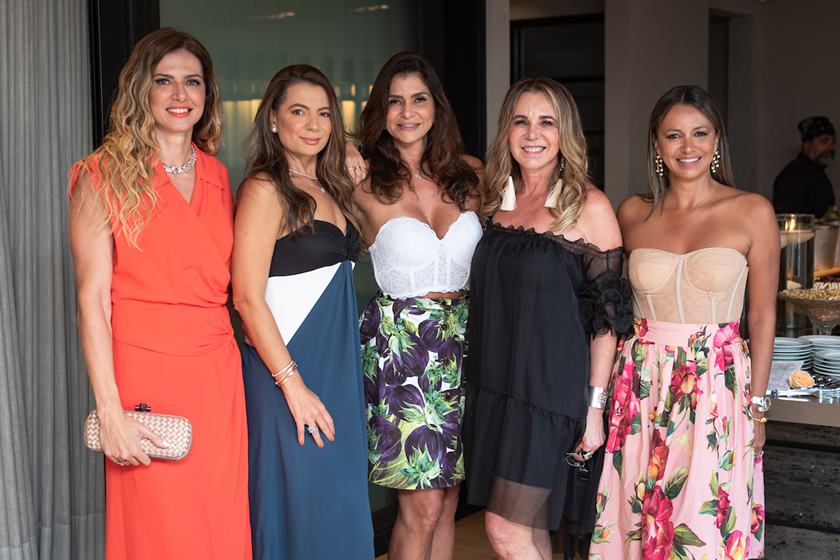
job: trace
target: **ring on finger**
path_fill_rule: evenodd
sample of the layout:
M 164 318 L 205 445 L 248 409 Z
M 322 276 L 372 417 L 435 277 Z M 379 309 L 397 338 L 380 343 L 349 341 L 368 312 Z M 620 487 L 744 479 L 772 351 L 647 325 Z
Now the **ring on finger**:
M 127 461 L 123 460 L 117 460 L 116 462 L 118 466 L 123 467 L 124 467 L 128 464 Z
M 316 425 L 306 425 L 306 431 L 311 434 L 314 434 L 318 429 Z

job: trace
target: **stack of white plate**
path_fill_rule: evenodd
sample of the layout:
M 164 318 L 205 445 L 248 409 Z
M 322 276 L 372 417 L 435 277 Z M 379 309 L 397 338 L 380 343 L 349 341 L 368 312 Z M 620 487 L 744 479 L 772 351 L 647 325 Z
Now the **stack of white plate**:
M 821 350 L 814 353 L 814 359 L 813 372 L 836 378 L 840 378 L 840 349 L 833 350 Z
M 772 360 L 778 362 L 803 361 L 802 369 L 810 370 L 812 363 L 812 354 L 813 344 L 810 340 L 784 337 L 775 337 L 774 342 Z
M 824 350 L 840 350 L 840 336 L 824 335 L 808 335 L 799 337 L 800 340 L 807 340 L 813 344 L 812 351 L 814 353 Z

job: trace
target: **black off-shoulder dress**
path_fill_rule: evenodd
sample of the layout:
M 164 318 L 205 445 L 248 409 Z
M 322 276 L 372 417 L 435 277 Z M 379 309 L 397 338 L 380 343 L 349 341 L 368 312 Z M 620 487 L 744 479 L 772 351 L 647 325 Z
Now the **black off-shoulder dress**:
M 624 277 L 624 253 L 622 247 L 604 251 L 583 241 L 568 241 L 564 236 L 490 224 L 478 245 L 472 260 L 466 379 L 465 438 L 468 502 L 483 507 L 511 521 L 539 529 L 557 529 L 563 516 L 582 533 L 592 532 L 600 456 L 594 459 L 590 481 L 580 480 L 575 469 L 566 464 L 565 454 L 575 448 L 583 434 L 587 409 L 590 362 L 589 343 L 593 335 L 612 331 L 621 337 L 632 330 L 632 292 Z

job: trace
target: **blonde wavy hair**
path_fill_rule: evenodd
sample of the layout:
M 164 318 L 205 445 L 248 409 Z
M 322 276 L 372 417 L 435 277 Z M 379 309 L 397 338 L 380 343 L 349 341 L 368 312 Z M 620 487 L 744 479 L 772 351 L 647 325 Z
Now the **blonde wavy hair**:
M 521 171 L 516 161 L 512 158 L 508 140 L 515 114 L 516 106 L 521 96 L 526 92 L 541 93 L 547 97 L 556 114 L 559 131 L 559 148 L 558 161 L 549 184 L 553 186 L 563 173 L 564 180 L 557 207 L 549 210 L 555 218 L 551 231 L 563 231 L 576 222 L 585 200 L 588 178 L 587 142 L 584 135 L 578 110 L 573 98 L 566 88 L 552 79 L 539 77 L 522 79 L 513 84 L 507 93 L 501 108 L 497 135 L 487 154 L 486 160 L 484 204 L 482 210 L 484 215 L 491 215 L 497 211 L 501 203 L 503 191 L 508 177 L 513 177 L 515 184 L 521 184 Z M 565 159 L 565 169 L 561 169 L 560 158 Z
M 161 28 L 143 37 L 136 45 L 120 74 L 116 93 L 109 117 L 109 130 L 101 145 L 83 161 L 83 169 L 90 171 L 96 166 L 100 180 L 96 191 L 107 211 L 108 218 L 114 226 L 114 235 L 123 234 L 130 245 L 139 248 L 138 242 L 147 215 L 157 205 L 158 197 L 152 186 L 153 171 L 159 160 L 159 146 L 156 138 L 154 118 L 149 103 L 149 94 L 153 84 L 154 70 L 163 57 L 174 51 L 184 50 L 195 56 L 200 62 L 203 70 L 206 96 L 204 112 L 192 131 L 192 140 L 204 153 L 213 154 L 220 148 L 222 112 L 218 85 L 209 53 L 197 39 L 187 33 L 170 28 Z

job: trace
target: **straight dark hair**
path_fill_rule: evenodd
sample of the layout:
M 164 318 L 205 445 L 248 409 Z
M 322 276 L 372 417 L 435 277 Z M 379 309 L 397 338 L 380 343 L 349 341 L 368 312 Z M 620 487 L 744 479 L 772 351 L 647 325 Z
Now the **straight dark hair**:
M 719 111 L 708 92 L 699 86 L 693 85 L 681 85 L 671 89 L 661 96 L 654 107 L 649 122 L 647 153 L 647 171 L 650 191 L 642 197 L 648 201 L 652 201 L 654 205 L 660 200 L 670 185 L 669 170 L 664 166 L 664 174 L 660 177 L 656 171 L 656 154 L 655 142 L 658 129 L 668 112 L 676 105 L 687 105 L 695 108 L 710 120 L 718 135 L 718 148 L 720 155 L 719 168 L 714 172 L 710 172 L 713 179 L 725 185 L 734 187 L 734 180 L 731 165 L 728 142 L 722 119 Z
M 421 161 L 421 169 L 443 190 L 442 197 L 452 199 L 463 212 L 468 197 L 476 194 L 479 179 L 475 171 L 462 157 L 465 151 L 460 132 L 453 112 L 437 75 L 429 62 L 418 54 L 402 52 L 391 57 L 384 65 L 375 79 L 366 105 L 360 116 L 357 135 L 362 144 L 362 153 L 370 164 L 370 187 L 376 198 L 385 203 L 394 203 L 401 197 L 403 185 L 411 185 L 412 174 L 407 164 L 401 160 L 399 152 L 386 128 L 390 86 L 394 77 L 399 75 L 418 74 L 427 87 L 434 101 L 434 122 L 427 135 L 425 148 Z
M 321 185 L 332 197 L 350 223 L 357 224 L 351 210 L 351 199 L 353 184 L 345 168 L 345 152 L 344 129 L 340 111 L 334 90 L 328 78 L 317 68 L 303 64 L 288 66 L 277 72 L 269 83 L 256 114 L 253 128 L 247 142 L 248 147 L 246 179 L 265 174 L 273 183 L 286 208 L 285 225 L 291 235 L 306 225 L 311 227 L 316 205 L 312 197 L 294 184 L 289 175 L 289 166 L 285 149 L 276 134 L 271 131 L 271 115 L 282 103 L 289 87 L 298 83 L 308 83 L 322 88 L 328 97 L 331 126 L 330 136 L 324 149 L 318 154 L 316 173 Z

